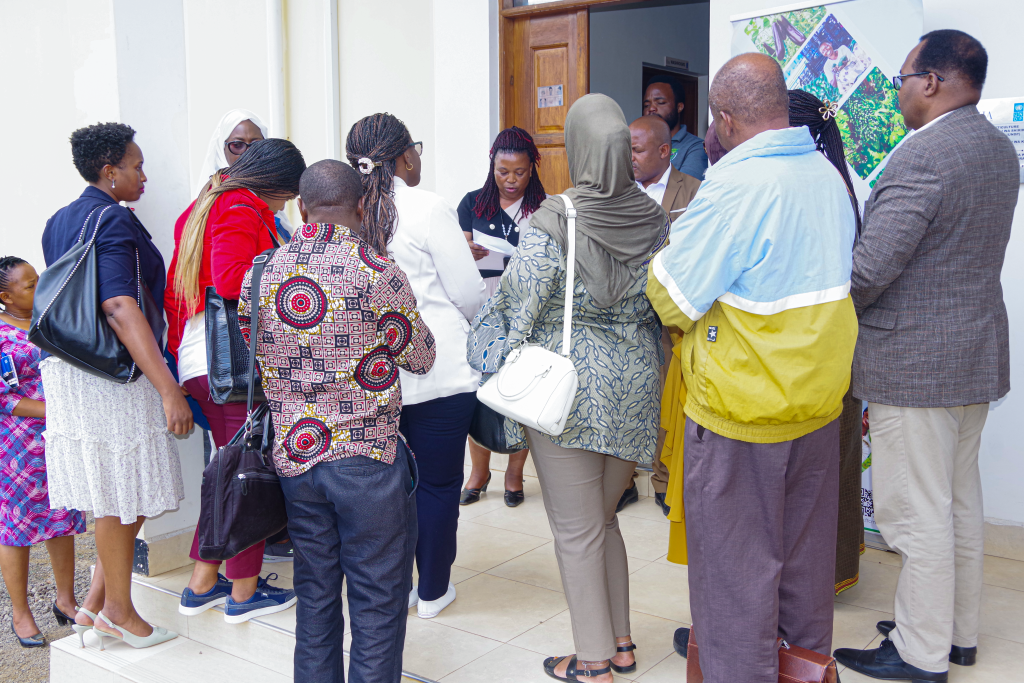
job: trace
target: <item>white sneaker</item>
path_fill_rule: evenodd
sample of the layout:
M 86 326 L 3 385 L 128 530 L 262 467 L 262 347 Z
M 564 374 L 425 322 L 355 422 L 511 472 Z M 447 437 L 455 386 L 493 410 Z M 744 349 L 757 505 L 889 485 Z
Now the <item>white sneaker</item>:
M 456 598 L 456 590 L 453 584 L 449 582 L 447 591 L 441 598 L 432 601 L 418 600 L 418 617 L 425 619 L 435 618 L 439 613 L 453 602 Z
M 409 595 L 408 608 L 411 608 L 418 605 L 419 600 L 417 588 L 418 587 L 414 586 Z

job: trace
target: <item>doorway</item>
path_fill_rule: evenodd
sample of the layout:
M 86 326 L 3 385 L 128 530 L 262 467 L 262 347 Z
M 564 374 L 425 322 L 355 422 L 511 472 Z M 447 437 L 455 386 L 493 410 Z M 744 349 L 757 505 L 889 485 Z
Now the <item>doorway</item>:
M 687 94 L 682 120 L 688 130 L 702 137 L 707 125 L 707 82 L 710 8 L 708 0 L 647 0 L 628 2 L 621 0 L 567 0 L 530 4 L 525 0 L 494 0 L 499 2 L 500 95 L 500 128 L 516 125 L 528 131 L 534 138 L 541 156 L 539 174 L 549 195 L 561 192 L 570 185 L 564 142 L 564 120 L 569 108 L 579 97 L 591 92 L 603 92 L 618 102 L 628 122 L 640 116 L 644 86 L 651 75 L 669 72 L 681 81 Z M 676 60 L 687 62 L 682 69 Z

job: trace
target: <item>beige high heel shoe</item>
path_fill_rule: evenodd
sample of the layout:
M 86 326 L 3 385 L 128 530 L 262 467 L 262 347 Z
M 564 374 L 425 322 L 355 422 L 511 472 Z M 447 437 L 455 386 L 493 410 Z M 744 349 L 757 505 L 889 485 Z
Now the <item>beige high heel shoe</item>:
M 98 616 L 111 628 L 115 629 L 120 633 L 114 634 L 97 629 L 93 629 L 100 639 L 100 651 L 105 649 L 104 641 L 105 637 L 119 639 L 136 649 L 147 648 L 176 638 L 178 634 L 162 627 L 152 626 L 153 630 L 152 635 L 145 637 L 136 636 L 124 628 L 117 625 L 107 618 L 101 611 Z

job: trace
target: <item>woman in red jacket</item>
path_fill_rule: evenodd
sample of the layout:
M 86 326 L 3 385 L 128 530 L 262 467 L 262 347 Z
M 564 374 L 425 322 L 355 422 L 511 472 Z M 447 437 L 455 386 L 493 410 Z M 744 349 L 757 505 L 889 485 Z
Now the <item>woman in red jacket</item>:
M 282 243 L 275 229 L 274 214 L 297 195 L 300 177 L 305 167 L 301 153 L 289 142 L 280 138 L 255 141 L 232 167 L 216 172 L 194 203 L 178 218 L 175 228 L 175 249 L 169 270 L 165 304 L 169 326 L 168 349 L 177 357 L 180 383 L 197 400 L 210 426 L 215 445 L 222 448 L 242 426 L 246 418 L 246 403 L 214 404 L 210 398 L 205 330 L 204 292 L 211 285 L 222 298 L 238 300 L 242 281 L 255 256 Z M 265 543 L 258 543 L 225 563 L 226 578 L 218 573 L 220 563 L 202 561 L 198 555 L 198 530 L 189 556 L 196 562 L 189 586 L 183 591 L 179 612 L 191 616 L 223 603 L 226 621 L 237 624 L 257 616 L 287 609 L 295 602 L 294 592 L 274 587 L 259 578 Z

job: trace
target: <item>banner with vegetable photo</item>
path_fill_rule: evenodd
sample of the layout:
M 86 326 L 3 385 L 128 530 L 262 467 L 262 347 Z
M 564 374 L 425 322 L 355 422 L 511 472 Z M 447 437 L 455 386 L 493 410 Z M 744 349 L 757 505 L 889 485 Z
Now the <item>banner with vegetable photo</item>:
M 889 20 L 890 8 L 908 4 L 911 16 L 921 8 L 918 0 L 847 0 L 834 2 L 819 2 L 805 8 L 784 7 L 784 11 L 766 11 L 731 17 L 733 29 L 732 55 L 755 51 L 768 55 L 780 63 L 789 89 L 803 89 L 824 102 L 823 116 L 835 116 L 842 136 L 856 194 L 861 203 L 866 201 L 889 156 L 908 134 L 890 78 L 900 71 L 884 54 L 873 48 L 873 44 L 890 44 L 895 30 L 909 52 L 921 34 L 920 22 L 906 27 L 893 27 Z

